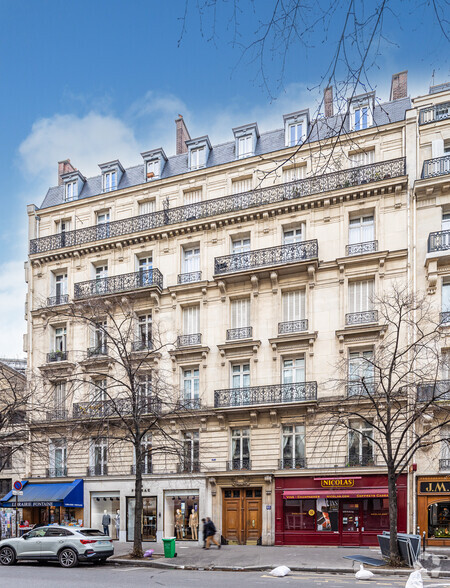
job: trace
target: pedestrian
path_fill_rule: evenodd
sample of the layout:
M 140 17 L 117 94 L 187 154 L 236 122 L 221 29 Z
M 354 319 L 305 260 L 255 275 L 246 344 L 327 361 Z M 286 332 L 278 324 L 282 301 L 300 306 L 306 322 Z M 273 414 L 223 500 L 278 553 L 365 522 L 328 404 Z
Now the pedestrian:
M 203 536 L 203 548 L 206 548 L 207 525 L 206 520 L 205 518 L 202 518 L 201 521 L 203 524 L 203 530 L 202 528 Z
M 206 517 L 206 549 L 209 549 L 211 541 L 216 545 L 217 545 L 219 550 L 221 548 L 221 544 L 216 541 L 214 536 L 216 532 L 216 528 L 212 520 L 208 517 Z

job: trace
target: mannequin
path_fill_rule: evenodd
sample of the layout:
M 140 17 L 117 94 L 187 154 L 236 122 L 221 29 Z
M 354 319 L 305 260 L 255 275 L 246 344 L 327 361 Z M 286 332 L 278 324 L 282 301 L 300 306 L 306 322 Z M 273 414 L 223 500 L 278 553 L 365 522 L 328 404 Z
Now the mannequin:
M 106 509 L 104 512 L 102 519 L 103 530 L 104 534 L 109 536 L 109 526 L 111 523 L 111 518 Z
M 115 518 L 116 532 L 116 539 L 119 539 L 120 525 L 120 511 L 121 510 L 117 509 Z
M 191 530 L 191 536 L 193 540 L 197 540 L 198 536 L 197 537 L 198 521 L 198 515 L 196 510 L 192 509 L 189 518 L 189 526 Z
M 175 517 L 175 523 L 177 539 L 182 539 L 182 538 L 183 516 L 180 509 L 177 509 Z

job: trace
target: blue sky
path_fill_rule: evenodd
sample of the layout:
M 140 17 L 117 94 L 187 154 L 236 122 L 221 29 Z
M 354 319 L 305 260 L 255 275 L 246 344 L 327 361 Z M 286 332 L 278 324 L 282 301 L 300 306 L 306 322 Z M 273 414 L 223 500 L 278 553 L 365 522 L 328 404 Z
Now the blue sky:
M 98 173 L 98 164 L 118 157 L 125 166 L 139 163 L 141 151 L 161 146 L 171 155 L 175 147 L 175 117 L 183 113 L 192 137 L 208 134 L 213 144 L 232 139 L 232 127 L 256 120 L 262 132 L 282 125 L 282 114 L 317 104 L 319 92 L 308 90 L 319 84 L 321 75 L 328 67 L 345 14 L 339 1 L 326 36 L 318 27 L 316 35 L 305 40 L 308 47 L 296 42 L 287 57 L 282 88 L 278 86 L 280 55 L 269 55 L 265 65 L 274 101 L 261 86 L 256 63 L 242 56 L 242 47 L 254 40 L 259 18 L 264 19 L 270 12 L 274 0 L 245 1 L 240 2 L 238 44 L 232 44 L 233 33 L 230 21 L 232 3 L 219 0 L 215 42 L 210 42 L 211 11 L 204 15 L 202 35 L 195 0 L 189 1 L 185 32 L 179 45 L 185 0 L 76 0 L 70 3 L 59 0 L 0 0 L 0 77 L 2 88 L 0 95 L 0 240 L 3 254 L 0 263 L 0 356 L 21 356 L 25 291 L 23 264 L 27 251 L 27 203 L 40 204 L 49 185 L 56 184 L 57 161 L 68 157 L 86 176 Z M 371 69 L 371 80 L 381 100 L 388 99 L 391 73 L 409 69 L 409 93 L 415 95 L 426 92 L 434 68 L 436 84 L 449 80 L 449 47 L 425 2 L 409 0 L 391 0 L 384 24 L 385 37 L 379 43 L 376 66 Z M 310 6 L 329 4 L 324 0 L 315 0 Z

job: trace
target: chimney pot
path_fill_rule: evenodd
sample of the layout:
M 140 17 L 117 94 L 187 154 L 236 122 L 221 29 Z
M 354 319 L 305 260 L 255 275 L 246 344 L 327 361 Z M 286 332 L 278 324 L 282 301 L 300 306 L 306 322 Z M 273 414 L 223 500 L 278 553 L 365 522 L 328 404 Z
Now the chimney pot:
M 324 105 L 325 117 L 332 117 L 333 115 L 333 88 L 332 86 L 328 86 L 324 91 Z
M 397 73 L 392 76 L 391 86 L 390 101 L 396 100 L 407 97 L 407 70 Z
M 58 162 L 58 185 L 62 185 L 63 181 L 61 176 L 67 173 L 71 172 L 76 171 L 76 167 L 75 169 L 70 162 L 70 159 L 66 159 Z
M 178 155 L 184 153 L 188 151 L 186 144 L 186 141 L 190 140 L 190 135 L 187 128 L 182 115 L 180 113 L 175 121 L 176 125 L 176 154 Z

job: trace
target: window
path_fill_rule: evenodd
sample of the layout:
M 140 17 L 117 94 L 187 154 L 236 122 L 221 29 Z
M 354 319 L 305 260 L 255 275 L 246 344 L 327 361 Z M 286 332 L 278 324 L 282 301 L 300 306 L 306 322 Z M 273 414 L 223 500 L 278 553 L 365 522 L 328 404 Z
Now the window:
M 355 244 L 368 242 L 374 240 L 374 215 L 368 215 L 366 216 L 360 216 L 354 217 L 349 219 L 349 244 Z
M 371 124 L 371 113 L 368 104 L 364 105 L 359 105 L 354 107 L 352 115 L 353 121 L 353 130 L 357 131 L 358 130 L 362 130 L 368 128 Z
M 443 350 L 441 353 L 441 379 L 444 380 L 450 380 L 450 351 L 448 350 Z
M 94 266 L 95 274 L 95 294 L 102 294 L 107 293 L 108 287 L 107 279 L 108 277 L 108 266 L 106 264 Z
M 184 397 L 184 405 L 185 405 L 191 408 L 199 407 L 199 368 L 197 367 L 195 368 L 184 368 L 182 371 L 182 385 Z
M 49 451 L 49 455 L 50 477 L 63 477 L 67 475 L 67 454 L 66 439 L 51 439 L 50 442 Z
M 440 470 L 450 470 L 450 427 L 443 427 L 440 434 L 441 435 L 440 450 Z
M 242 388 L 250 386 L 250 363 L 243 363 L 241 364 L 233 364 L 231 367 L 231 388 Z
M 365 350 L 361 351 L 349 352 L 349 376 L 348 394 L 350 395 L 367 394 L 367 392 L 373 393 L 374 381 L 374 367 L 373 363 L 374 359 L 374 355 L 373 350 Z
M 155 200 L 150 200 L 148 201 L 139 203 L 139 215 L 150 214 L 154 212 L 155 212 Z
M 54 275 L 54 289 L 55 303 L 57 304 L 64 303 L 68 291 L 67 282 L 67 273 L 62 274 L 58 274 Z
M 198 245 L 193 247 L 189 247 L 183 248 L 182 255 L 182 272 L 187 273 L 198 272 L 200 269 L 200 249 Z
M 71 221 L 69 220 L 64 219 L 59 221 L 58 220 L 55 224 L 57 234 L 58 233 L 63 233 L 67 232 L 71 230 Z
M 368 165 L 374 163 L 375 157 L 374 159 L 375 152 L 374 148 L 369 150 L 357 152 L 349 155 L 349 159 L 352 167 L 358 167 Z
M 238 328 L 244 328 L 250 326 L 250 298 L 239 298 L 231 301 L 231 326 L 233 329 Z
M 62 327 L 58 327 L 54 329 L 54 351 L 64 353 L 66 352 L 66 327 L 64 326 Z
M 109 212 L 105 212 L 103 213 L 98 213 L 97 216 L 97 225 L 100 225 L 109 223 L 110 219 L 110 215 Z
M 182 471 L 187 472 L 199 472 L 199 432 L 185 432 L 183 436 L 183 457 L 181 466 Z
M 305 429 L 304 425 L 287 425 L 282 427 L 282 469 L 291 468 L 299 468 L 305 466 Z
M 158 410 L 158 403 L 154 402 L 153 396 L 152 379 L 152 372 L 136 375 L 136 405 L 140 412 L 145 413 L 153 412 Z
M 238 159 L 248 157 L 253 155 L 253 135 L 247 135 L 238 138 L 237 142 L 238 148 Z
M 77 181 L 72 181 L 74 182 L 67 182 L 65 185 L 65 201 L 71 201 L 77 198 L 78 194 L 78 185 Z
M 316 531 L 316 499 L 288 499 L 283 501 L 284 505 L 284 528 L 287 530 L 298 530 Z
M 91 355 L 95 355 L 106 354 L 107 350 L 107 335 L 106 331 L 107 325 L 106 321 L 102 322 L 99 322 L 95 324 L 92 335 L 92 344 Z
M 246 428 L 242 429 L 233 429 L 231 435 L 231 448 L 232 464 L 231 462 L 232 469 L 250 469 L 250 430 Z
M 102 378 L 100 379 L 96 379 L 92 380 L 91 392 L 91 396 L 92 402 L 97 403 L 106 403 L 108 395 L 107 392 L 107 378 Z
M 299 358 L 285 359 L 283 360 L 282 375 L 282 384 L 303 383 L 305 380 L 305 361 L 304 357 L 297 357 Z
M 183 204 L 185 205 L 194 204 L 202 201 L 202 192 L 201 188 L 196 190 L 191 190 L 183 193 Z
M 301 143 L 303 139 L 303 122 L 297 122 L 295 123 L 289 124 L 288 128 L 288 132 L 289 140 L 288 146 L 293 146 L 297 145 Z
M 54 405 L 55 415 L 54 415 L 56 419 L 64 419 L 66 416 L 65 406 L 66 404 L 66 382 L 57 382 L 54 386 Z
M 90 471 L 91 475 L 107 475 L 107 466 L 108 458 L 107 460 L 108 444 L 106 438 L 97 438 L 92 440 L 91 445 L 91 453 L 90 457 L 91 465 Z
M 117 189 L 117 172 L 115 171 L 111 171 L 109 172 L 105 172 L 103 175 L 103 191 L 106 192 L 112 191 Z
M 4 470 L 8 470 L 12 469 L 12 454 L 13 450 L 12 447 L 6 446 L 2 446 L 0 449 L 0 471 Z
M 285 183 L 303 179 L 305 178 L 306 165 L 301 165 L 303 166 L 299 166 L 287 168 L 283 168 L 283 180 Z
M 138 341 L 139 349 L 135 349 L 136 351 L 142 349 L 150 349 L 152 344 L 152 314 L 145 314 L 138 317 Z
M 374 279 L 370 280 L 365 280 L 354 282 L 349 282 L 348 287 L 348 294 L 349 298 L 348 305 L 348 309 L 349 313 L 359 313 L 368 311 L 373 309 L 374 283 Z
M 205 147 L 190 150 L 190 169 L 195 170 L 200 168 L 205 167 L 206 163 L 205 158 Z
M 110 237 L 110 216 L 109 212 L 104 212 L 102 213 L 97 213 L 96 219 L 97 221 L 97 226 L 96 230 L 97 234 L 97 239 L 102 239 Z
M 250 250 L 250 238 L 248 237 L 246 238 L 233 238 L 231 242 L 231 246 L 232 252 L 233 254 L 238 253 L 249 252 Z
M 142 474 L 152 474 L 152 438 L 150 432 L 149 434 L 144 435 L 141 441 L 141 454 Z M 136 457 L 135 460 L 136 463 Z
M 160 174 L 160 159 L 155 159 L 157 160 L 153 160 L 147 161 L 146 168 L 146 174 L 147 180 L 149 180 L 159 178 Z
M 354 422 L 350 424 L 351 430 L 349 430 L 348 439 L 348 458 L 350 466 L 360 465 L 364 466 L 373 465 L 374 460 L 373 449 L 373 428 L 370 423 L 362 422 Z
M 252 188 L 252 179 L 251 177 L 249 178 L 238 179 L 232 180 L 232 194 L 237 194 L 247 192 L 251 190 Z
M 283 322 L 289 322 L 303 320 L 305 317 L 305 290 L 296 290 L 298 291 L 285 292 L 282 296 L 282 302 Z
M 200 332 L 199 317 L 199 306 L 191 306 L 183 309 L 183 334 L 186 335 L 197 334 Z
M 152 255 L 147 255 L 149 256 L 138 258 L 139 274 L 139 285 L 141 286 L 152 285 L 153 281 L 153 274 L 152 267 L 153 269 Z
M 450 280 L 448 281 L 447 282 L 448 278 L 446 278 L 442 285 L 442 300 L 441 304 L 442 310 L 443 313 L 447 313 L 450 312 Z M 444 321 L 447 322 L 449 321 Z
M 303 228 L 300 226 L 296 228 L 286 229 L 283 230 L 283 244 L 287 244 L 298 243 L 303 240 Z

